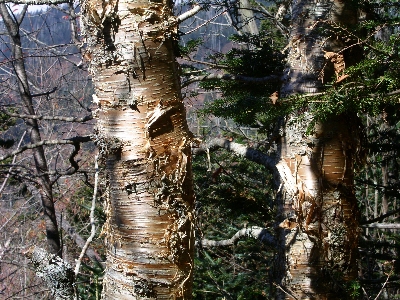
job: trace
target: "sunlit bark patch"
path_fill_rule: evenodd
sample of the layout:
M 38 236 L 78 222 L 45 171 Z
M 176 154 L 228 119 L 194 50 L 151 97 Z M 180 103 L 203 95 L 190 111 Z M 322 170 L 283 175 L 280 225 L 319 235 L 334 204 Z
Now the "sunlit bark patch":
M 357 146 L 356 133 L 346 118 L 341 116 L 325 121 L 324 125 L 316 125 L 311 134 L 307 134 L 308 121 L 306 117 L 290 121 L 287 127 L 287 132 L 281 158 L 283 159 L 277 166 L 286 188 L 284 211 L 286 219 L 280 223 L 280 228 L 286 230 L 286 237 L 287 257 L 289 264 L 285 278 L 286 283 L 296 295 L 319 293 L 326 296 L 328 300 L 332 296 L 331 291 L 339 289 L 340 281 L 356 277 L 356 262 L 358 227 L 357 202 L 354 193 L 353 179 L 351 162 L 356 155 L 355 151 L 356 147 L 351 148 L 350 143 Z M 332 285 L 327 286 L 327 282 L 340 275 L 341 279 Z

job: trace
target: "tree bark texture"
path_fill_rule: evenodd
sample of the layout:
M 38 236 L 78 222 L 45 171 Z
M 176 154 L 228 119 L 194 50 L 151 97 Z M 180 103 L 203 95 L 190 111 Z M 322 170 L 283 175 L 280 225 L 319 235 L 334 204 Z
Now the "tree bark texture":
M 87 46 L 86 57 L 90 58 L 90 68 L 95 88 L 94 100 L 99 107 L 96 113 L 98 122 L 95 134 L 100 153 L 105 158 L 106 170 L 106 206 L 107 219 L 104 229 L 108 251 L 103 293 L 103 299 L 190 299 L 193 268 L 193 250 L 194 246 L 193 219 L 194 194 L 192 185 L 190 144 L 191 138 L 186 121 L 185 111 L 180 92 L 179 71 L 174 54 L 178 21 L 172 14 L 172 3 L 168 1 L 90 1 L 83 3 L 84 24 Z
M 38 188 L 40 195 L 44 214 L 44 218 L 46 226 L 46 233 L 48 250 L 52 254 L 62 255 L 61 250 L 60 239 L 54 205 L 51 182 L 48 172 L 48 166 L 43 146 L 39 146 L 32 149 L 33 156 L 37 178 Z M 15 72 L 19 94 L 21 98 L 24 109 L 24 113 L 30 115 L 36 115 L 33 103 L 33 99 L 28 82 L 24 61 L 24 57 L 19 28 L 19 24 L 10 14 L 5 3 L 0 3 L 0 12 L 5 24 L 12 43 L 12 51 L 13 57 L 12 64 Z M 35 119 L 28 118 L 24 119 L 29 135 L 31 143 L 36 144 L 42 142 L 38 121 Z
M 353 165 L 360 144 L 358 123 L 356 117 L 345 115 L 334 117 L 316 125 L 307 133 L 313 117 L 305 110 L 287 117 L 284 127 L 285 134 L 280 143 L 280 160 L 277 165 L 281 184 L 279 196 L 278 215 L 279 228 L 278 232 L 280 247 L 278 251 L 275 269 L 275 277 L 279 286 L 277 299 L 341 299 L 340 292 L 345 296 L 345 282 L 357 277 L 358 215 L 357 202 L 355 197 L 353 179 Z M 324 68 L 331 62 L 324 59 L 325 52 L 340 50 L 339 46 L 320 35 L 326 21 L 339 22 L 344 15 L 347 22 L 353 22 L 357 15 L 349 16 L 343 1 L 320 1 L 300 0 L 293 2 L 288 64 L 281 93 L 285 96 L 306 93 L 317 93 L 322 91 Z

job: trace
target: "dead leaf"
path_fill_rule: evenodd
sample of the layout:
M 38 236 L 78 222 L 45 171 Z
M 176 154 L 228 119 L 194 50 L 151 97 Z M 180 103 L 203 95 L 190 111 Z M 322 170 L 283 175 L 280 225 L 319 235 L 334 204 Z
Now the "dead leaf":
M 293 228 L 297 227 L 298 224 L 295 222 L 288 220 L 290 219 L 285 219 L 285 220 L 281 222 L 278 226 L 281 228 L 288 229 L 293 229 Z
M 334 83 L 338 83 L 350 76 L 345 74 L 344 75 L 345 66 L 345 62 L 343 54 L 339 53 L 331 52 L 325 52 L 324 57 L 332 63 L 333 63 L 333 66 L 336 77 L 336 82 Z
M 275 92 L 271 94 L 269 98 L 271 99 L 273 105 L 275 105 L 277 102 L 279 98 L 279 96 L 278 91 L 275 91 Z

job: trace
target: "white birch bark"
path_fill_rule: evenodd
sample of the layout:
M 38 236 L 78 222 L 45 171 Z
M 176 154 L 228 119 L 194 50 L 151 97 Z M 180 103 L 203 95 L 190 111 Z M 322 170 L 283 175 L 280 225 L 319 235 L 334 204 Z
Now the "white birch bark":
M 353 181 L 353 164 L 359 144 L 357 122 L 352 115 L 333 117 L 322 123 L 316 124 L 311 135 L 307 133 L 307 128 L 310 124 L 312 117 L 306 109 L 288 117 L 284 125 L 285 135 L 280 142 L 280 160 L 277 166 L 281 179 L 280 205 L 278 215 L 280 248 L 275 266 L 278 291 L 277 299 L 338 299 L 338 293 L 343 290 L 346 281 L 354 279 L 357 275 L 358 213 Z M 300 0 L 293 2 L 288 62 L 282 89 L 282 96 L 307 93 L 318 93 L 322 91 L 321 73 L 325 64 L 324 55 L 325 51 L 334 51 L 337 46 L 330 42 L 330 49 L 324 47 L 328 46 L 326 37 L 320 36 L 325 21 L 343 21 L 344 14 L 347 22 L 352 22 L 357 17 L 350 14 L 342 1 L 320 1 Z
M 191 163 L 190 136 L 186 122 L 184 106 L 180 95 L 179 69 L 174 56 L 174 47 L 178 22 L 172 14 L 172 3 L 168 1 L 90 1 L 85 2 L 82 9 L 88 48 L 86 55 L 90 60 L 90 68 L 95 88 L 94 102 L 98 103 L 96 141 L 106 166 L 107 174 L 106 183 L 107 221 L 104 229 L 108 251 L 103 293 L 103 299 L 190 299 L 191 295 L 194 238 L 193 231 L 193 194 L 190 167 Z

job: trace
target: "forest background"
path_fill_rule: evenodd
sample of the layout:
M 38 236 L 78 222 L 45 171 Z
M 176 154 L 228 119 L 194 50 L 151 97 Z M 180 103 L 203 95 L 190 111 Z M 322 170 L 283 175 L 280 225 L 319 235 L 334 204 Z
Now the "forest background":
M 283 115 L 312 113 L 311 126 L 334 115 L 358 116 L 362 135 L 360 159 L 355 166 L 355 194 L 360 215 L 357 277 L 349 281 L 343 280 L 332 265 L 327 271 L 335 289 L 343 295 L 343 299 L 396 299 L 399 295 L 398 235 L 399 153 L 399 33 L 398 28 L 399 4 L 395 1 L 364 1 L 355 3 L 359 12 L 359 24 L 350 28 L 334 23 L 328 24 L 326 39 L 331 35 L 350 40 L 351 48 L 360 47 L 363 53 L 356 62 L 331 71 L 336 74 L 324 82 L 324 90 L 317 95 L 281 99 L 280 80 L 271 80 L 271 74 L 279 75 L 284 71 L 289 48 L 295 48 L 293 41 L 288 42 L 289 12 L 281 12 L 282 3 L 253 3 L 243 11 L 243 4 L 207 3 L 198 14 L 179 25 L 180 44 L 176 50 L 181 68 L 182 86 L 189 127 L 199 141 L 199 146 L 194 149 L 193 170 L 196 199 L 196 241 L 193 298 L 198 299 L 270 299 L 278 288 L 271 279 L 276 250 L 268 242 L 266 237 L 274 234 L 277 226 L 275 198 L 277 194 L 274 179 L 262 157 L 274 153 Z M 79 6 L 71 4 L 28 13 L 15 11 L 14 20 L 18 25 L 28 83 L 32 91 L 35 114 L 29 113 L 18 89 L 18 65 L 11 52 L 13 42 L 2 22 L 1 105 L 2 184 L 1 188 L 1 299 L 44 299 L 52 293 L 35 274 L 33 267 L 24 253 L 33 245 L 44 246 L 48 241 L 48 228 L 43 217 L 43 186 L 48 186 L 54 205 L 63 258 L 74 266 L 78 257 L 81 265 L 77 270 L 77 293 L 84 299 L 100 299 L 105 256 L 101 233 L 105 217 L 102 201 L 103 185 L 95 181 L 96 176 L 103 177 L 102 168 L 95 168 L 94 121 L 93 87 L 88 73 L 78 26 Z M 42 155 L 47 161 L 46 180 L 38 171 L 38 164 L 31 159 L 35 155 Z M 38 122 L 41 139 L 35 141 L 26 134 L 33 121 Z M 82 257 L 81 251 L 90 235 L 93 240 Z M 327 54 L 324 64 L 341 65 Z M 177 14 L 188 10 L 190 5 L 175 6 Z M 10 15 L 16 7 L 8 6 Z M 32 153 L 41 147 L 42 154 Z

